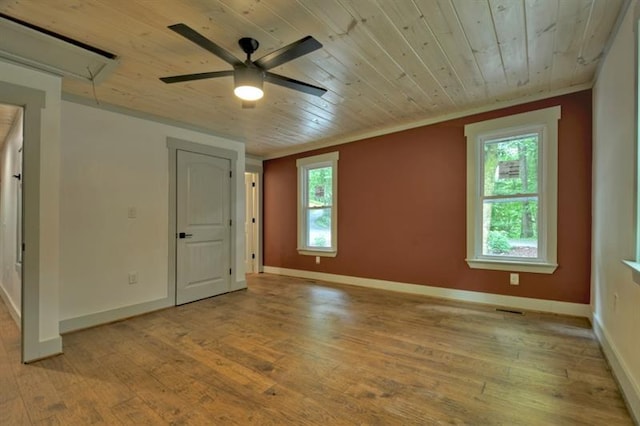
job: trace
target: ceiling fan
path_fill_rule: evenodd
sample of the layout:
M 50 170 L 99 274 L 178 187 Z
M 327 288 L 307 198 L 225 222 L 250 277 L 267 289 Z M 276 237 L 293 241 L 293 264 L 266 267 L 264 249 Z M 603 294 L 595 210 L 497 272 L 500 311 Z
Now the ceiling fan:
M 263 85 L 264 81 L 316 96 L 322 96 L 327 90 L 323 88 L 273 73 L 268 70 L 307 54 L 321 48 L 322 44 L 311 36 L 307 36 L 299 40 L 266 55 L 254 61 L 250 57 L 259 47 L 258 41 L 252 38 L 241 38 L 238 43 L 247 56 L 244 62 L 185 24 L 179 23 L 167 27 L 233 66 L 233 70 L 219 71 L 163 77 L 159 79 L 166 83 L 174 83 L 197 80 L 230 76 L 234 76 L 234 93 L 243 101 L 242 108 L 254 108 L 256 101 L 263 97 Z

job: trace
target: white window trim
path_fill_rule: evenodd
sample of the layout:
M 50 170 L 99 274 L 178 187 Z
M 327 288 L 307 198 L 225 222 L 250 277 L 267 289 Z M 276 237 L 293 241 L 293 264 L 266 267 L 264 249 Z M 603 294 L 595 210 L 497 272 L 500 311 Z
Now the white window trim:
M 547 108 L 470 124 L 465 126 L 465 135 L 467 139 L 467 261 L 470 268 L 550 274 L 557 268 L 557 159 L 558 139 L 557 135 L 558 121 L 561 116 L 561 106 Z M 498 259 L 480 257 L 481 231 L 477 226 L 478 193 L 481 183 L 477 177 L 480 165 L 482 141 L 507 134 L 525 131 L 537 126 L 543 126 L 543 137 L 539 149 L 542 166 L 539 183 L 541 182 L 539 205 L 540 213 L 545 219 L 538 230 L 542 244 L 540 248 L 544 261 L 529 261 L 525 259 Z
M 304 255 L 330 257 L 335 257 L 337 254 L 338 243 L 337 225 L 338 219 L 338 168 L 337 164 L 339 157 L 339 151 L 298 159 L 296 163 L 298 174 L 298 196 L 297 250 L 299 254 Z M 331 240 L 332 246 L 329 248 L 324 248 L 308 247 L 305 243 L 306 221 L 304 205 L 306 201 L 304 195 L 304 183 L 305 179 L 304 174 L 306 169 L 310 168 L 310 166 L 330 166 L 333 168 L 332 183 L 332 191 L 333 199 L 331 211 Z
M 635 175 L 636 179 L 634 183 L 634 190 L 633 194 L 635 198 L 634 232 L 635 240 L 635 260 L 623 260 L 622 262 L 632 269 L 632 278 L 635 283 L 640 284 L 640 122 L 639 124 L 640 117 L 640 32 L 637 28 L 640 28 L 640 21 L 637 21 L 634 28 L 635 36 L 635 48 L 636 52 L 635 57 L 635 85 L 634 89 L 635 97 L 635 138 L 636 147 L 635 170 Z

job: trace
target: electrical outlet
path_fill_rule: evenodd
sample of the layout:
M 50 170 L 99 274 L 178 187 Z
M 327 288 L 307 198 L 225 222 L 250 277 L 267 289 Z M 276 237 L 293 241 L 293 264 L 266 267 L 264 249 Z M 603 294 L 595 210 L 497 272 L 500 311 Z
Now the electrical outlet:
M 316 264 L 320 264 L 320 257 L 318 256 L 316 256 Z
M 519 285 L 519 274 L 517 273 L 511 273 L 510 276 L 510 285 Z
M 137 211 L 136 207 L 132 207 L 134 206 L 128 208 L 128 218 L 129 218 L 133 219 L 137 217 Z
M 130 272 L 128 275 L 128 280 L 130 285 L 138 283 L 138 273 L 136 272 Z

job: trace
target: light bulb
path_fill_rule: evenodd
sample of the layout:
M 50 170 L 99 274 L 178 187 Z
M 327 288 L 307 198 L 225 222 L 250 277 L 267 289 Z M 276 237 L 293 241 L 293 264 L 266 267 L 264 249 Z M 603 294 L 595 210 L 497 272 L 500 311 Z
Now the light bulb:
M 258 100 L 262 98 L 264 94 L 263 90 L 257 87 L 252 86 L 248 85 L 241 86 L 235 87 L 234 92 L 236 96 L 243 100 L 250 101 L 254 101 Z

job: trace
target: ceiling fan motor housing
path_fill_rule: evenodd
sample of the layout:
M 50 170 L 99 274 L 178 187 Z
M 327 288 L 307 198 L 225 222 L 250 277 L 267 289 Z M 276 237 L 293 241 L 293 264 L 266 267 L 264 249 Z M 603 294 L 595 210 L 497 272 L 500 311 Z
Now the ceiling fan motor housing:
M 256 67 L 237 67 L 234 71 L 234 84 L 236 95 L 245 100 L 256 100 L 262 97 L 263 91 L 264 71 Z M 248 91 L 248 95 L 241 95 L 238 91 Z
M 242 49 L 247 55 L 249 58 L 251 54 L 252 54 L 257 50 L 259 46 L 259 42 L 256 40 L 252 38 L 246 37 L 243 38 L 239 39 L 238 43 Z

